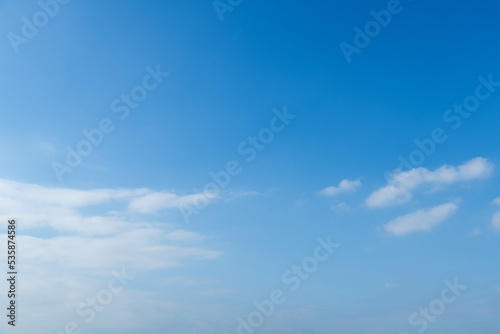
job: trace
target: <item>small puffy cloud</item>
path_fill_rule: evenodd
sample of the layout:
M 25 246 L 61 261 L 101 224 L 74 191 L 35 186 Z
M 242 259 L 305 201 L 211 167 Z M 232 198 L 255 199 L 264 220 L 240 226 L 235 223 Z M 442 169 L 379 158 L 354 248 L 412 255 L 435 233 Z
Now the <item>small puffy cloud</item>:
M 494 166 L 486 159 L 478 157 L 456 167 L 454 166 L 445 165 L 433 171 L 427 169 L 422 167 L 403 172 L 396 172 L 390 179 L 387 185 L 371 193 L 365 201 L 365 204 L 369 207 L 383 207 L 392 206 L 405 203 L 411 200 L 413 191 L 417 188 L 423 185 L 429 185 L 436 188 L 459 182 L 485 178 L 491 175 Z
M 398 287 L 398 285 L 389 283 L 387 283 L 384 285 L 385 286 L 383 287 L 388 289 Z
M 396 218 L 385 225 L 384 228 L 388 233 L 395 235 L 405 235 L 419 231 L 429 231 L 436 227 L 441 223 L 455 214 L 459 206 L 454 203 L 447 203 L 435 207 L 419 210 Z
M 361 180 L 357 180 L 351 181 L 345 179 L 341 181 L 337 187 L 333 186 L 328 187 L 318 192 L 319 195 L 324 196 L 334 196 L 339 194 L 352 192 L 354 191 L 362 185 L 360 181 Z

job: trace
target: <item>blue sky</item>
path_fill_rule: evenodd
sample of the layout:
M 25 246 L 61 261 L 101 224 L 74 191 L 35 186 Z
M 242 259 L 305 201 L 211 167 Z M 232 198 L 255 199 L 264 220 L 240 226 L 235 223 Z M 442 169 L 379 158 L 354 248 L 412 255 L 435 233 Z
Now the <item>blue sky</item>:
M 499 132 L 500 88 L 499 1 L 340 1 L 326 4 L 294 1 L 188 1 L 8 1 L 0 1 L 0 104 L 3 116 L 0 125 L 0 188 L 2 220 L 14 216 L 20 221 L 20 325 L 25 333 L 60 333 L 68 323 L 75 323 L 83 333 L 244 333 L 239 317 L 247 323 L 247 332 L 267 334 L 381 333 L 499 333 L 500 275 L 495 255 L 500 251 Z M 136 276 L 91 321 L 77 312 L 88 299 L 99 295 L 122 268 Z M 341 246 L 317 266 L 295 291 L 283 279 L 289 269 L 311 258 L 328 237 Z M 424 327 L 421 316 L 409 317 L 432 304 L 455 278 L 468 288 Z M 248 325 L 256 301 L 267 300 L 276 288 L 287 297 L 260 326 Z M 375 20 L 373 12 L 390 14 L 390 22 L 369 33 L 370 42 L 360 48 L 356 26 L 366 35 L 366 25 Z M 205 188 L 221 170 L 230 179 L 212 193 Z M 68 149 L 77 151 L 88 150 L 72 167 L 66 162 Z M 345 42 L 359 51 L 346 57 L 340 46 Z M 82 133 L 100 129 L 93 145 Z M 42 19 L 36 32 L 25 26 Z M 126 95 L 140 97 L 140 101 L 125 102 Z

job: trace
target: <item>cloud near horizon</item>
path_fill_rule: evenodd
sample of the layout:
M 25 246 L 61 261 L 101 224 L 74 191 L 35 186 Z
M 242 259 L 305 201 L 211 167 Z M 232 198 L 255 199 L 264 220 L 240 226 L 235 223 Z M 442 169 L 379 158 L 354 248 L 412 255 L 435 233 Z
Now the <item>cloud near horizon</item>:
M 0 179 L 0 215 L 7 218 L 16 218 L 22 233 L 19 237 L 23 245 L 23 257 L 26 262 L 38 266 L 44 263 L 59 266 L 63 268 L 80 268 L 91 270 L 120 266 L 145 269 L 166 268 L 179 265 L 181 259 L 212 259 L 217 257 L 221 252 L 204 249 L 197 245 L 208 238 L 197 233 L 178 228 L 172 223 L 152 221 L 150 217 L 140 214 L 150 212 L 149 208 L 175 208 L 190 204 L 199 194 L 183 196 L 154 192 L 148 189 L 113 189 L 79 190 L 46 187 L 37 185 Z M 52 237 L 41 238 L 29 236 L 30 229 L 35 231 L 49 227 L 47 235 Z M 109 211 L 119 205 L 122 211 Z M 158 204 L 162 199 L 166 203 Z M 159 194 L 158 198 L 149 199 Z
M 47 326 L 38 331 L 48 332 L 60 326 L 61 318 L 51 318 L 53 314 L 63 315 L 63 319 L 71 319 L 77 305 L 102 290 L 114 271 L 126 270 L 129 274 L 147 277 L 151 271 L 164 270 L 191 265 L 199 261 L 211 261 L 220 257 L 223 251 L 206 246 L 208 236 L 193 232 L 164 221 L 159 214 L 153 217 L 142 213 L 163 208 L 173 208 L 189 204 L 197 194 L 185 196 L 155 192 L 148 189 L 114 189 L 76 190 L 61 188 L 54 188 L 0 179 L 0 215 L 6 218 L 16 218 L 18 227 L 17 240 L 22 253 L 19 269 L 22 273 L 23 291 L 20 302 L 27 307 L 26 311 L 47 318 Z M 138 291 L 132 284 L 120 298 L 130 298 L 131 303 L 141 298 L 149 312 L 161 306 L 162 310 L 172 309 L 168 301 L 159 306 L 154 298 L 145 295 L 148 291 Z M 4 232 L 0 237 L 0 247 L 6 249 L 7 236 Z M 123 310 L 115 314 L 123 315 L 129 310 Z M 161 193 L 160 198 L 147 198 Z M 165 200 L 165 204 L 157 204 L 161 200 Z M 6 281 L 0 287 L 5 288 Z

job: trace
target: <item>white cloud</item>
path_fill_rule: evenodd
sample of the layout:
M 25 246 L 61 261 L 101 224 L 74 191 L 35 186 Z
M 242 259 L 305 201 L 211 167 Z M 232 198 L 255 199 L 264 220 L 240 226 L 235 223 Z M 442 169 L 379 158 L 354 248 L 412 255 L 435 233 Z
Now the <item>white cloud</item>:
M 420 210 L 396 218 L 385 225 L 384 228 L 388 233 L 395 235 L 405 235 L 413 232 L 422 231 L 430 231 L 444 221 L 455 214 L 458 208 L 458 205 L 454 203 L 448 203 L 434 207 Z
M 228 191 L 223 191 L 226 203 L 243 197 L 255 196 L 262 195 L 262 194 L 256 191 L 250 191 L 232 190 L 226 190 Z
M 365 201 L 366 205 L 370 207 L 383 207 L 396 205 L 408 202 L 412 197 L 412 191 L 422 185 L 426 184 L 436 187 L 440 187 L 463 181 L 485 178 L 491 175 L 494 166 L 486 159 L 479 157 L 467 162 L 457 167 L 445 165 L 433 171 L 423 168 L 417 168 L 404 172 L 397 172 L 393 174 L 387 185 L 371 193 Z
M 167 285 L 177 285 L 196 286 L 211 285 L 219 283 L 218 281 L 212 280 L 201 280 L 190 277 L 184 276 L 176 276 L 172 277 L 166 278 L 161 281 L 162 284 Z
M 342 193 L 346 193 L 355 191 L 356 189 L 362 185 L 360 180 L 356 180 L 352 181 L 345 179 L 341 181 L 337 187 L 333 186 L 328 187 L 318 192 L 319 195 L 326 196 L 334 196 Z
M 500 212 L 496 212 L 493 216 L 491 221 L 492 225 L 495 230 L 500 230 Z
M 33 184 L 23 183 L 7 180 L 0 179 L 0 196 L 5 200 L 9 200 L 11 204 L 15 204 L 19 205 L 19 203 L 36 204 L 52 206 L 63 206 L 71 208 L 78 207 L 101 204 L 109 201 L 113 199 L 122 199 L 137 196 L 148 193 L 149 189 L 108 189 L 86 190 L 78 190 L 62 188 L 57 188 L 45 187 Z
M 347 203 L 343 202 L 337 204 L 332 206 L 331 208 L 332 210 L 336 210 L 347 211 L 351 209 L 351 208 Z
M 154 210 L 133 210 L 137 208 L 146 208 L 148 203 L 140 203 L 147 195 L 164 194 L 147 189 L 111 189 L 81 190 L 46 187 L 0 179 L 0 217 L 17 217 L 20 235 L 17 240 L 23 257 L 18 269 L 22 273 L 23 291 L 19 302 L 26 307 L 26 316 L 21 328 L 23 333 L 47 332 L 62 332 L 67 320 L 74 319 L 76 306 L 106 288 L 112 271 L 124 269 L 144 283 L 149 276 L 164 272 L 159 271 L 192 264 L 196 261 L 215 260 L 223 253 L 219 250 L 209 248 L 205 243 L 209 237 L 177 227 L 170 223 L 151 221 L 151 216 L 143 214 Z M 138 285 L 131 284 L 125 291 L 115 298 L 121 302 L 106 306 L 106 315 L 98 315 L 95 321 L 84 329 L 94 333 L 105 333 L 108 326 L 110 330 L 126 329 L 132 321 L 147 325 L 144 320 L 162 322 L 164 313 L 171 313 L 175 305 L 168 301 L 160 301 L 151 292 L 134 290 Z M 155 210 L 185 205 L 200 194 L 183 196 L 172 194 L 163 198 L 168 204 L 154 204 Z M 6 249 L 7 235 L 0 234 L 0 248 Z M 0 283 L 0 288 L 6 292 L 7 280 Z M 118 326 L 113 321 L 121 318 L 127 319 Z M 135 309 L 136 302 L 141 304 L 140 310 Z M 161 220 L 161 216 L 155 215 L 154 219 Z M 36 234 L 42 229 L 43 235 Z M 82 317 L 77 320 L 83 324 Z
M 162 209 L 177 208 L 189 206 L 198 206 L 199 204 L 212 202 L 220 197 L 220 193 L 213 193 L 207 192 L 195 194 L 181 196 L 168 192 L 151 192 L 145 195 L 132 199 L 128 207 L 132 211 L 142 213 L 153 213 Z
M 147 229 L 138 229 L 127 232 L 105 237 L 93 237 L 71 236 L 56 237 L 44 239 L 26 236 L 19 237 L 19 242 L 22 246 L 23 252 L 23 261 L 29 265 L 62 270 L 80 270 L 86 273 L 100 274 L 109 271 L 109 268 L 125 267 L 135 271 L 171 268 L 178 266 L 188 260 L 202 260 L 218 258 L 220 251 L 209 250 L 194 246 L 185 246 L 172 241 L 170 234 L 162 229 L 149 228 Z M 189 239 L 191 244 L 195 243 L 202 237 L 194 233 Z
M 0 215 L 7 217 L 21 217 L 23 228 L 36 228 L 47 227 L 64 232 L 77 232 L 96 235 L 115 233 L 121 231 L 132 224 L 131 216 L 135 215 L 156 213 L 158 210 L 179 208 L 205 201 L 212 202 L 218 198 L 218 194 L 204 193 L 182 195 L 166 192 L 157 192 L 146 188 L 132 189 L 105 189 L 83 190 L 49 187 L 0 179 Z M 95 215 L 83 215 L 81 210 L 99 210 L 103 206 L 118 206 L 122 210 L 111 210 Z M 136 227 L 147 226 L 142 219 L 133 223 Z
M 47 276 L 34 275 L 30 273 L 22 272 L 22 291 L 17 300 L 23 307 L 25 314 L 22 321 L 17 323 L 16 327 L 24 333 L 65 333 L 65 326 L 71 322 L 75 322 L 80 328 L 82 332 L 100 334 L 112 332 L 117 330 L 121 333 L 128 333 L 139 332 L 147 327 L 147 332 L 154 332 L 154 325 L 167 322 L 165 314 L 174 314 L 179 317 L 179 303 L 165 300 L 161 300 L 150 291 L 145 291 L 136 290 L 136 282 L 142 278 L 138 276 L 121 292 L 113 295 L 111 302 L 107 305 L 102 306 L 101 312 L 95 312 L 95 319 L 86 324 L 87 316 L 78 316 L 76 312 L 78 305 L 98 296 L 99 292 L 108 288 L 108 282 L 113 278 L 112 271 L 120 272 L 122 268 L 113 268 L 102 278 L 87 277 L 79 275 L 70 275 L 66 274 Z M 6 324 L 2 324 L 0 330 L 3 334 L 8 332 Z M 2 283 L 0 286 L 5 289 Z
M 53 145 L 50 143 L 46 142 L 42 142 L 38 144 L 38 148 L 48 156 L 53 156 L 57 154 L 58 152 L 57 148 Z
M 493 215 L 493 216 L 491 220 L 492 227 L 496 230 L 500 230 L 500 210 Z M 500 205 L 500 197 L 494 199 L 492 203 L 498 205 Z

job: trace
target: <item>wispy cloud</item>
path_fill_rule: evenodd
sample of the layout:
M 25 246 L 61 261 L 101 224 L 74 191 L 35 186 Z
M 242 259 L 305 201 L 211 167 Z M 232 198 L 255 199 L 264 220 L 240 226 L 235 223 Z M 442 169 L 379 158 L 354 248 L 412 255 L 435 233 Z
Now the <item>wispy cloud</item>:
M 58 153 L 58 149 L 53 145 L 51 143 L 45 142 L 40 142 L 38 145 L 38 147 L 42 152 L 48 156 L 54 156 Z
M 144 278 L 153 271 L 191 265 L 198 261 L 214 260 L 220 256 L 222 251 L 208 247 L 204 242 L 210 237 L 180 228 L 171 223 L 150 221 L 151 217 L 137 212 L 131 213 L 128 208 L 131 202 L 152 193 L 150 189 L 112 189 L 80 190 L 48 187 L 0 179 L 0 215 L 4 217 L 17 217 L 19 232 L 18 241 L 22 248 L 22 267 L 24 287 L 22 298 L 28 312 L 46 319 L 44 332 L 54 332 L 66 323 L 52 316 L 53 312 L 63 315 L 63 319 L 72 319 L 77 305 L 105 288 L 112 271 L 125 268 L 127 273 L 134 275 L 139 272 Z M 145 291 L 134 291 L 132 287 L 119 296 L 131 303 L 141 300 L 150 313 L 160 309 L 172 309 L 172 303 L 157 301 Z M 3 233 L 0 237 L 0 247 L 6 248 L 7 236 Z M 122 316 L 131 310 L 115 310 L 109 314 Z M 29 234 L 37 232 L 43 227 L 48 231 L 42 236 Z M 36 332 L 30 329 L 25 332 Z M 178 201 L 182 206 L 183 200 Z M 161 215 L 154 218 L 161 219 Z
M 413 232 L 422 231 L 429 231 L 435 228 L 441 223 L 455 214 L 459 207 L 456 203 L 447 203 L 435 207 L 419 210 L 396 218 L 385 225 L 384 226 L 385 231 L 391 234 L 400 236 L 409 234 Z
M 481 233 L 481 228 L 477 227 L 475 228 L 470 232 L 470 236 L 477 236 L 481 235 L 482 231 Z
M 351 206 L 349 205 L 345 202 L 341 202 L 337 204 L 332 206 L 331 207 L 332 210 L 345 211 L 347 211 L 351 209 Z
M 167 285 L 178 285 L 193 286 L 197 286 L 212 285 L 218 283 L 218 281 L 212 280 L 200 280 L 195 278 L 183 276 L 176 276 L 172 277 L 166 278 L 161 281 L 162 284 Z
M 137 229 L 114 235 L 103 237 L 73 236 L 54 237 L 45 239 L 34 237 L 19 237 L 23 247 L 23 259 L 26 264 L 43 268 L 51 268 L 55 270 L 72 271 L 76 270 L 88 274 L 100 274 L 108 272 L 110 268 L 116 268 L 125 267 L 131 270 L 150 270 L 172 268 L 180 265 L 189 260 L 199 260 L 214 259 L 221 255 L 219 251 L 209 250 L 194 246 L 184 246 L 173 242 L 169 232 L 162 229 L 147 228 L 149 229 Z M 188 239 L 190 243 L 197 242 L 201 236 L 194 234 Z
M 26 263 L 31 263 L 36 266 L 44 265 L 48 267 L 77 268 L 88 270 L 121 267 L 149 269 L 167 268 L 179 265 L 183 259 L 214 259 L 221 253 L 196 246 L 208 238 L 193 232 L 177 228 L 173 224 L 167 223 L 150 222 L 149 217 L 129 213 L 126 207 L 152 193 L 149 189 L 113 189 L 79 190 L 60 188 L 52 188 L 0 179 L 0 215 L 7 217 L 18 217 L 24 233 L 20 237 L 23 244 L 23 257 Z M 30 229 L 50 228 L 57 237 L 41 238 L 29 236 Z M 196 195 L 182 196 L 171 195 L 177 199 L 173 205 L 182 205 Z M 122 206 L 122 211 L 109 211 L 110 206 Z
M 209 296 L 218 295 L 232 294 L 236 292 L 235 290 L 229 289 L 208 289 L 200 292 L 200 294 Z
M 467 162 L 457 167 L 445 165 L 433 171 L 423 168 L 417 168 L 404 172 L 397 172 L 392 176 L 387 185 L 371 193 L 364 203 L 369 207 L 383 207 L 392 206 L 405 203 L 411 200 L 413 191 L 417 188 L 423 185 L 430 185 L 436 187 L 448 185 L 459 182 L 485 178 L 491 175 L 493 168 L 493 164 L 486 159 L 479 157 Z
M 318 195 L 325 196 L 334 196 L 339 194 L 353 192 L 358 188 L 362 186 L 361 181 L 359 180 L 349 180 L 345 179 L 340 182 L 338 186 L 330 186 L 318 192 Z
M 244 197 L 253 196 L 257 196 L 262 194 L 256 191 L 250 191 L 232 190 L 228 190 L 223 192 L 225 196 L 225 201 L 227 202 L 231 201 Z
M 491 224 L 494 229 L 496 230 L 500 230 L 500 210 L 493 215 L 493 216 L 491 220 Z M 494 200 L 493 201 L 492 203 L 500 206 L 500 197 L 499 197 Z
M 189 206 L 201 202 L 213 202 L 221 196 L 217 193 L 206 192 L 181 196 L 170 192 L 151 192 L 142 196 L 132 199 L 128 207 L 132 212 L 147 213 L 153 213 L 163 209 L 178 208 Z
M 16 217 L 22 212 L 23 228 L 34 228 L 49 227 L 60 232 L 76 232 L 96 235 L 116 233 L 128 228 L 133 223 L 135 227 L 146 227 L 144 214 L 152 214 L 164 209 L 178 208 L 195 203 L 200 200 L 213 202 L 218 199 L 218 195 L 207 193 L 180 195 L 170 192 L 159 192 L 144 188 L 134 189 L 105 189 L 83 190 L 40 186 L 35 184 L 23 183 L 8 180 L 0 179 L 0 215 L 7 217 Z M 103 205 L 108 208 L 99 214 L 85 215 L 81 212 L 85 210 L 99 211 Z M 143 217 L 132 220 L 131 216 L 142 216 Z

